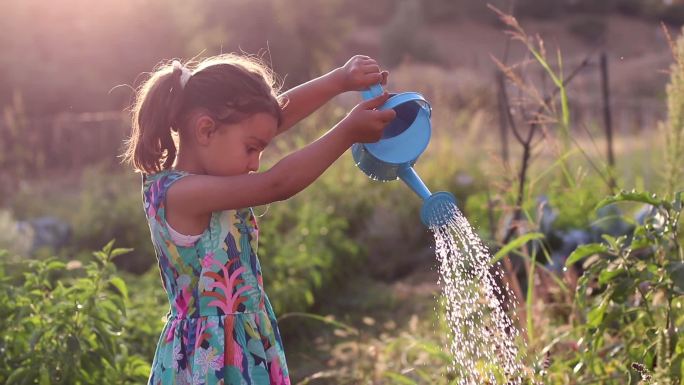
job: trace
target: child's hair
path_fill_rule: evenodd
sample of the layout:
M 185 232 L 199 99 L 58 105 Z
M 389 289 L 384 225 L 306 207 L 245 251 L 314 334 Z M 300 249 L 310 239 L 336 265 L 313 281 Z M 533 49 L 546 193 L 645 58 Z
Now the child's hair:
M 137 90 L 135 101 L 132 107 L 132 128 L 131 135 L 126 144 L 123 161 L 132 165 L 137 172 L 153 173 L 170 168 L 175 160 L 177 150 L 172 131 L 177 133 L 184 125 L 189 112 L 197 108 L 202 108 L 216 121 L 224 123 L 237 123 L 257 113 L 267 113 L 275 117 L 280 125 L 282 102 L 278 95 L 279 88 L 276 84 L 276 78 L 272 71 L 257 58 L 232 54 L 225 54 L 205 59 L 198 63 L 186 63 L 184 68 L 163 62 Z M 181 77 L 184 71 L 191 71 L 191 76 L 181 84 Z

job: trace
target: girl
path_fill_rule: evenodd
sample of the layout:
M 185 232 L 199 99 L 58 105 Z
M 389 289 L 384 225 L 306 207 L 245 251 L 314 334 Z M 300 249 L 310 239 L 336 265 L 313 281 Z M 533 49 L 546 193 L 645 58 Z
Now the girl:
M 272 73 L 256 60 L 236 55 L 222 55 L 207 59 L 189 69 L 177 61 L 158 68 L 139 90 L 133 109 L 132 133 L 123 158 L 142 174 L 142 197 L 163 284 L 171 305 L 156 351 L 148 384 L 154 385 L 187 384 L 290 384 L 282 342 L 271 305 L 265 292 L 256 248 L 258 229 L 251 207 L 287 199 L 307 187 L 355 142 L 373 142 L 380 139 L 384 126 L 395 117 L 394 110 L 376 111 L 387 99 L 387 94 L 358 104 L 337 125 L 311 144 L 285 157 L 267 171 L 258 172 L 260 156 L 275 136 L 285 131 L 339 93 L 352 90 L 360 90 L 386 80 L 387 72 L 381 71 L 376 61 L 366 56 L 354 56 L 343 66 L 278 96 Z

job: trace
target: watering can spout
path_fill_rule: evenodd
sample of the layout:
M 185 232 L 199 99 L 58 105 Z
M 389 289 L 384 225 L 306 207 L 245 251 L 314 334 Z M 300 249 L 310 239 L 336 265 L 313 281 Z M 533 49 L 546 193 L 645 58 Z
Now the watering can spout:
M 432 194 L 412 167 L 407 165 L 402 167 L 398 171 L 398 177 L 403 181 L 424 201 L 421 210 L 421 220 L 426 227 L 439 227 L 448 224 L 453 215 L 453 211 L 457 208 L 455 197 L 451 193 L 442 191 Z
M 420 198 L 424 200 L 428 198 L 432 194 L 427 187 L 415 171 L 413 167 L 406 165 L 403 166 L 398 169 L 398 177 L 408 185 Z

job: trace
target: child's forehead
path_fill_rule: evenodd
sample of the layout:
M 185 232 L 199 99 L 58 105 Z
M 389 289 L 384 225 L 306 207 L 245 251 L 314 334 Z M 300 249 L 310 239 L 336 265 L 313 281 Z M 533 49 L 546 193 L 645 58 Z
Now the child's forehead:
M 243 126 L 244 133 L 248 135 L 257 137 L 267 141 L 271 139 L 275 134 L 277 130 L 277 121 L 275 117 L 265 113 L 258 113 L 246 119 Z

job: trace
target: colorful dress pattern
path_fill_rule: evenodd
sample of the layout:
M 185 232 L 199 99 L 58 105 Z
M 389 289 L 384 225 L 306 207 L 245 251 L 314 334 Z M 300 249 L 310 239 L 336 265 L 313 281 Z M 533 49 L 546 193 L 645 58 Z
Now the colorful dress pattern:
M 156 348 L 148 385 L 260 385 L 267 384 L 286 385 L 290 384 L 282 342 L 272 307 L 264 290 L 260 264 L 255 252 L 258 234 L 258 228 L 252 208 L 212 212 L 210 224 L 198 240 L 191 246 L 176 245 L 170 236 L 165 216 L 165 198 L 167 189 L 177 180 L 191 174 L 176 170 L 165 170 L 155 174 L 142 176 L 142 198 L 158 262 L 162 282 L 170 303 L 167 319 Z

